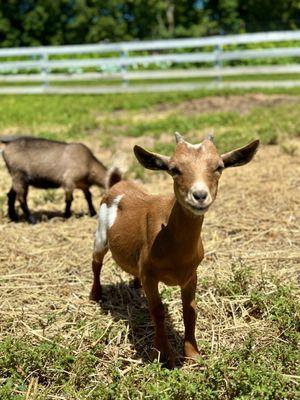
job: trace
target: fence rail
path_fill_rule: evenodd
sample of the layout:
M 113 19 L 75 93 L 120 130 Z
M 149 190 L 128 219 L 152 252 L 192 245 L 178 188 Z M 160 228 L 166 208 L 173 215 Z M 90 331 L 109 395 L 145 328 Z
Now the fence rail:
M 11 92 L 12 88 L 3 86 L 4 82 L 23 85 L 27 83 L 42 83 L 44 87 L 56 81 L 71 82 L 92 80 L 97 85 L 105 80 L 121 80 L 122 91 L 126 89 L 129 81 L 142 80 L 157 80 L 215 77 L 218 83 L 222 77 L 247 74 L 255 76 L 257 74 L 287 74 L 300 73 L 300 45 L 300 31 L 284 31 L 282 32 L 267 32 L 248 34 L 182 39 L 133 42 L 124 42 L 109 44 L 100 44 L 0 49 L 0 83 L 2 82 L 1 93 Z M 255 48 L 264 43 L 277 43 L 276 47 L 248 49 L 240 48 L 232 50 L 232 45 L 256 44 Z M 254 60 L 271 63 L 275 58 L 278 65 L 259 65 L 243 66 L 243 61 Z M 295 41 L 292 47 L 279 46 L 277 42 Z M 280 63 L 280 59 L 291 59 L 292 64 Z M 176 65 L 185 64 L 183 69 L 175 69 Z M 61 86 L 56 90 L 61 93 L 65 88 Z M 101 89 L 111 92 L 112 88 L 105 87 Z M 65 90 L 69 93 L 73 88 L 69 86 Z M 231 62 L 240 65 L 231 66 Z M 27 91 L 23 86 L 20 91 Z M 50 88 L 55 92 L 55 87 Z

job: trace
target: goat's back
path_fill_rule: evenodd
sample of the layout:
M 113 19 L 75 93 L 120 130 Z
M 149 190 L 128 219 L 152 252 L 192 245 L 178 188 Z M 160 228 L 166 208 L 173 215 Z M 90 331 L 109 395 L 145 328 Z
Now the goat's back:
M 57 187 L 63 184 L 63 182 L 70 180 L 75 182 L 88 175 L 89 167 L 94 157 L 90 150 L 85 145 L 78 143 L 68 143 L 43 139 L 28 137 L 21 137 L 5 143 L 7 143 L 3 153 L 4 160 L 11 175 L 19 174 L 23 174 L 29 184 L 39 187 Z

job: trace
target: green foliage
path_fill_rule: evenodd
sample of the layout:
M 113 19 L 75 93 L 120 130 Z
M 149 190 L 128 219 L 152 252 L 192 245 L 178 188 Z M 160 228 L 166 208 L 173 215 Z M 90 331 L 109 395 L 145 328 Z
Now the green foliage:
M 243 265 L 231 265 L 232 272 L 232 276 L 230 280 L 226 281 L 221 281 L 215 277 L 214 286 L 215 284 L 216 291 L 219 295 L 224 296 L 236 297 L 236 296 L 248 294 L 250 290 L 252 281 L 252 274 L 251 270 L 247 267 Z
M 56 344 L 43 341 L 37 344 L 24 340 L 8 338 L 0 343 L 0 371 L 3 384 L 0 390 L 1 398 L 6 399 L 13 393 L 26 391 L 28 385 L 27 376 L 38 378 L 40 398 L 45 398 L 49 395 L 59 394 L 68 398 L 84 399 L 89 394 L 89 399 L 138 399 L 145 398 L 170 400 L 175 399 L 270 399 L 296 399 L 297 384 L 288 377 L 299 373 L 299 353 L 296 343 L 285 337 L 285 341 L 272 341 L 268 344 L 260 345 L 256 332 L 252 331 L 245 337 L 244 342 L 233 350 L 222 349 L 218 357 L 203 358 L 194 369 L 176 369 L 169 372 L 156 362 L 132 368 L 125 375 L 120 372 L 124 366 L 120 360 L 110 366 L 109 380 L 95 380 L 95 372 L 101 360 L 101 351 L 94 348 L 76 353 L 75 346 L 79 344 L 74 342 L 67 347 L 59 345 L 63 338 L 57 337 Z M 282 316 L 293 321 L 295 304 L 289 294 L 290 288 L 278 288 L 271 296 L 259 291 L 254 294 L 250 300 L 266 311 L 266 307 L 272 307 L 263 318 L 270 318 L 282 328 L 288 328 L 280 322 Z M 297 325 L 288 323 L 289 333 L 297 335 Z M 105 337 L 99 345 L 105 344 Z M 89 387 L 93 381 L 93 390 Z
M 281 146 L 282 151 L 287 154 L 291 156 L 295 156 L 297 154 L 298 148 L 295 144 L 291 143 L 282 143 Z
M 278 0 L 275 2 L 268 0 L 247 0 L 245 1 L 239 2 L 239 9 L 241 17 L 244 21 L 246 31 L 261 31 L 274 30 L 299 29 L 299 0 Z
M 77 140 L 91 138 L 102 146 L 111 148 L 115 151 L 118 145 L 118 136 L 128 137 L 149 136 L 155 138 L 154 151 L 167 154 L 171 154 L 173 143 L 167 137 L 162 140 L 162 134 L 172 135 L 176 131 L 184 133 L 186 137 L 195 142 L 202 140 L 205 133 L 214 130 L 216 134 L 216 143 L 220 151 L 227 151 L 255 138 L 260 138 L 264 144 L 272 144 L 284 142 L 287 138 L 299 135 L 299 103 L 295 102 L 292 106 L 287 102 L 274 103 L 267 106 L 251 106 L 248 111 L 241 114 L 234 110 L 223 111 L 187 112 L 182 108 L 180 112 L 175 108 L 179 103 L 194 99 L 200 99 L 217 93 L 225 97 L 230 94 L 241 94 L 239 90 L 225 90 L 221 92 L 207 91 L 197 91 L 186 93 L 146 94 L 127 94 L 115 96 L 108 95 L 98 96 L 1 96 L 0 101 L 0 109 L 2 117 L 0 121 L 0 129 L 4 134 L 33 135 L 54 139 Z M 162 103 L 169 108 L 157 118 L 157 109 Z M 147 118 L 136 118 L 138 112 L 144 114 Z M 276 93 L 276 91 L 263 91 L 267 93 Z
M 180 0 L 176 1 L 170 0 L 71 0 L 21 0 L 0 0 L 0 47 L 8 47 L 49 45 L 89 43 L 97 43 L 104 40 L 115 41 L 138 39 L 146 39 L 200 36 L 212 34 L 233 33 L 248 31 L 261 31 L 291 29 L 299 29 L 299 2 L 295 0 L 280 1 L 272 2 L 268 0 Z
M 145 168 L 143 168 L 140 164 L 135 161 L 130 165 L 130 166 L 128 170 L 128 175 L 134 179 L 139 179 L 143 181 L 144 180 L 145 172 Z
M 89 43 L 96 43 L 104 40 L 117 41 L 135 39 L 183 36 L 198 36 L 206 32 L 209 21 L 203 10 L 195 5 L 195 0 L 181 0 L 174 3 L 168 0 L 141 0 L 135 1 L 125 0 L 76 0 L 71 2 L 67 0 L 40 0 L 36 1 L 28 0 L 18 1 L 0 1 L 0 43 L 3 47 Z
M 160 153 L 166 155 L 170 155 L 173 153 L 174 149 L 174 143 L 170 142 L 166 143 L 163 143 L 159 141 L 155 143 L 154 150 L 155 152 Z
M 297 381 L 300 371 L 299 357 L 300 323 L 300 307 L 295 296 L 295 287 L 281 284 L 269 276 L 257 277 L 251 269 L 244 265 L 233 265 L 231 277 L 226 281 L 223 276 L 214 278 L 208 285 L 220 301 L 225 297 L 248 299 L 244 304 L 250 318 L 255 318 L 259 323 L 256 328 L 245 332 L 241 341 L 232 347 L 220 345 L 217 353 L 211 353 L 209 340 L 201 340 L 202 357 L 194 367 L 179 368 L 170 371 L 162 367 L 158 362 L 138 364 L 127 364 L 128 360 L 121 358 L 107 364 L 103 359 L 105 347 L 110 337 L 115 337 L 120 332 L 117 325 L 107 329 L 91 328 L 89 320 L 80 319 L 71 341 L 68 335 L 58 333 L 51 340 L 39 339 L 32 337 L 18 339 L 8 335 L 0 342 L 0 376 L 1 380 L 0 399 L 22 399 L 32 379 L 36 379 L 38 385 L 36 393 L 37 399 L 59 396 L 63 398 L 90 399 L 141 399 L 148 398 L 160 400 L 185 399 L 198 400 L 202 399 L 221 400 L 241 399 L 246 400 L 256 399 L 267 400 L 296 399 L 299 388 Z M 260 325 L 271 325 L 272 336 L 265 337 Z M 169 286 L 162 291 L 162 299 L 168 299 L 172 290 Z M 47 324 L 55 323 L 55 317 L 51 314 L 47 316 Z M 98 374 L 104 366 L 106 373 L 99 378 Z M 205 283 L 201 282 L 201 286 L 205 291 Z M 84 337 L 79 333 L 85 329 Z
M 271 320 L 275 322 L 281 332 L 281 337 L 292 342 L 297 346 L 300 340 L 300 305 L 294 301 L 291 288 L 286 286 L 282 286 L 278 283 L 275 289 L 270 293 L 265 293 L 259 290 L 256 290 L 252 292 L 249 304 L 252 309 L 252 313 L 263 317 L 266 316 Z
M 43 195 L 43 203 L 48 202 L 50 202 L 51 203 L 56 201 L 57 199 L 58 194 L 56 190 L 50 189 L 48 189 Z

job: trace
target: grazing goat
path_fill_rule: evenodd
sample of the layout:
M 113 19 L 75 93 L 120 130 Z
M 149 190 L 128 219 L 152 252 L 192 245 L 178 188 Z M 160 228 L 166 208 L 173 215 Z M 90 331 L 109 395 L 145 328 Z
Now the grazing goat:
M 244 165 L 252 159 L 260 142 L 256 140 L 243 147 L 219 156 L 211 136 L 196 146 L 187 142 L 176 132 L 176 147 L 172 158 L 149 152 L 138 146 L 134 146 L 134 153 L 141 165 L 148 169 L 167 171 L 174 179 L 174 195 L 165 196 L 147 194 L 133 182 L 122 181 L 113 186 L 103 198 L 100 206 L 98 226 L 95 239 L 92 264 L 94 279 L 90 299 L 97 301 L 101 298 L 100 274 L 104 256 L 109 249 L 114 259 L 121 268 L 135 277 L 135 282 L 141 282 L 147 298 L 155 329 L 154 347 L 160 354 L 161 359 L 170 367 L 174 367 L 174 358 L 168 342 L 165 326 L 164 308 L 159 295 L 158 283 L 163 282 L 168 285 L 181 287 L 181 293 L 185 331 L 184 342 L 184 353 L 187 358 L 196 358 L 199 354 L 195 337 L 196 310 L 195 295 L 197 279 L 196 269 L 205 255 L 200 235 L 205 214 L 216 198 L 219 179 L 224 168 Z
M 18 217 L 15 210 L 15 199 L 19 201 L 25 217 L 29 222 L 34 223 L 35 219 L 30 213 L 27 203 L 27 198 L 28 188 L 30 185 L 38 188 L 55 188 L 62 187 L 65 191 L 65 199 L 66 205 L 64 214 L 67 219 L 71 214 L 71 205 L 73 198 L 73 191 L 76 187 L 82 190 L 87 201 L 90 215 L 92 216 L 96 214 L 95 210 L 92 203 L 92 196 L 89 189 L 91 185 L 96 185 L 100 187 L 109 187 L 121 179 L 119 171 L 116 169 L 108 172 L 106 167 L 95 157 L 88 147 L 80 143 L 68 143 L 43 139 L 32 137 L 20 136 L 22 137 L 0 137 L 0 141 L 6 145 L 3 152 L 3 157 L 9 172 L 12 178 L 12 186 L 8 194 L 8 213 L 11 220 L 16 221 Z

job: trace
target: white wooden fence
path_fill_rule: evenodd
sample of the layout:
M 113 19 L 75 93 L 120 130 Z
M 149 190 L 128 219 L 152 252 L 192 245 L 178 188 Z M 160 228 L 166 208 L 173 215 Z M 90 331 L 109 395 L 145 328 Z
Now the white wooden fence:
M 53 93 L 88 92 L 97 93 L 127 91 L 172 90 L 172 83 L 159 84 L 129 85 L 128 81 L 138 81 L 195 78 L 216 78 L 215 83 L 220 85 L 221 77 L 228 76 L 267 74 L 300 73 L 300 39 L 300 31 L 282 31 L 235 35 L 182 39 L 83 45 L 33 47 L 27 48 L 4 48 L 0 50 L 0 93 Z M 173 86 L 175 90 L 188 90 L 199 87 L 199 83 L 182 83 L 174 82 Z M 248 60 L 264 61 L 259 65 L 242 65 Z M 99 86 L 99 82 L 117 80 L 118 84 Z M 260 44 L 282 42 L 274 47 L 262 48 Z M 237 45 L 255 44 L 255 49 L 238 48 Z M 75 84 L 79 81 L 93 81 L 93 86 L 81 85 Z M 284 46 L 285 41 L 293 41 L 294 45 L 290 47 Z M 274 81 L 273 85 L 284 85 L 283 81 Z M 286 64 L 286 57 L 293 60 L 293 63 Z M 251 83 L 262 87 L 263 82 Z M 12 86 L 5 86 L 5 82 L 15 84 Z M 280 59 L 285 59 L 285 63 L 279 64 Z M 184 64 L 184 68 L 175 67 L 180 64 Z M 291 82 L 287 80 L 287 86 L 291 86 Z M 241 84 L 251 86 L 250 82 Z M 232 44 L 237 48 L 232 51 Z M 232 62 L 239 65 L 230 66 Z M 277 63 L 272 65 L 274 58 Z M 64 85 L 65 81 L 72 84 Z M 268 59 L 269 65 L 264 65 Z M 269 80 L 265 85 L 271 85 Z M 300 84 L 295 80 L 295 86 Z M 236 83 L 230 82 L 231 87 Z M 60 82 L 59 86 L 53 83 Z

